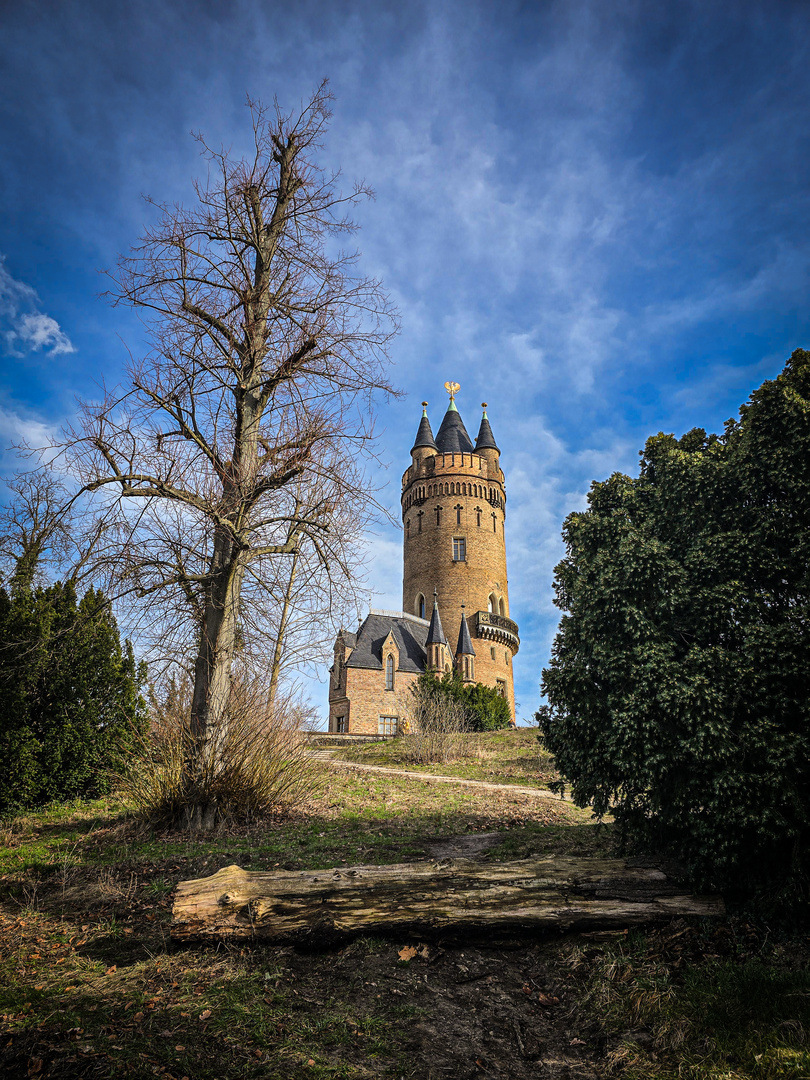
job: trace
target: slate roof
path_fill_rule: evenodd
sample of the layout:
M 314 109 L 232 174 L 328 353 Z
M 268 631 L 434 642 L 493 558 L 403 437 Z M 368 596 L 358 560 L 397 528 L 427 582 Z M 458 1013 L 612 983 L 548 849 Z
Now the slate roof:
M 345 645 L 354 649 L 356 642 L 356 633 L 348 631 L 342 628 L 341 629 L 338 636 L 342 639 Z
M 472 453 L 474 450 L 472 442 L 461 418 L 454 401 L 452 399 L 436 437 L 436 444 L 439 451 L 443 453 Z
M 432 449 L 438 451 L 426 410 L 423 407 L 423 413 L 412 450 L 422 447 L 427 447 Z
M 426 641 L 426 644 L 446 644 L 447 640 L 443 630 L 438 607 L 437 601 L 434 597 L 434 604 Z
M 458 642 L 456 652 L 456 656 L 461 655 L 476 655 L 472 644 L 467 621 L 462 610 L 461 621 Z
M 423 621 L 417 621 L 406 616 L 396 617 L 369 614 L 358 629 L 355 646 L 347 661 L 346 667 L 378 670 L 382 670 L 382 646 L 389 633 L 392 633 L 399 651 L 398 671 L 422 673 L 426 666 L 426 640 L 429 626 Z
M 495 441 L 494 437 L 487 415 L 486 411 L 484 411 L 475 446 L 476 451 L 483 449 L 494 449 L 501 453 Z

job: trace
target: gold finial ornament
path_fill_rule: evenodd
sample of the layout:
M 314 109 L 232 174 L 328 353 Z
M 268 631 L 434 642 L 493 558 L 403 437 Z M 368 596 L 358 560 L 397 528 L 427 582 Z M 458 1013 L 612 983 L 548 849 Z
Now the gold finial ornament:
M 452 401 L 455 395 L 460 389 L 460 385 L 456 382 L 445 382 L 444 386 L 450 397 Z

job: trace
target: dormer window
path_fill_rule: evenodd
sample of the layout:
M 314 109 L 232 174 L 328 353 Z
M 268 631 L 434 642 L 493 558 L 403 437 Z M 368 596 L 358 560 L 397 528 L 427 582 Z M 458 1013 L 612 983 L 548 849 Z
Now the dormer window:
M 385 687 L 387 691 L 394 691 L 394 660 L 393 656 L 389 654 L 386 659 L 385 678 Z

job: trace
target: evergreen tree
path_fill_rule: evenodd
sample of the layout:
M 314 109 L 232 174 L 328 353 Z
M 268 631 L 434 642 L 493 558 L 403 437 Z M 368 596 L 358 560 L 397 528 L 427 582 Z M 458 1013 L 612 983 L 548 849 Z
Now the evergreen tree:
M 617 474 L 591 488 L 588 511 L 569 515 L 562 530 L 568 554 L 555 570 L 556 604 L 565 612 L 542 683 L 550 704 L 537 719 L 578 804 L 591 804 L 600 815 L 611 807 L 626 837 L 671 850 L 684 859 L 704 885 L 753 887 L 779 881 L 801 882 L 807 873 L 810 814 L 810 353 L 797 349 L 779 378 L 763 383 L 720 437 L 695 429 L 679 439 L 661 433 L 647 441 L 638 479 Z
M 138 691 L 145 673 L 138 670 L 129 641 L 121 645 L 115 620 L 104 596 L 91 588 L 79 602 L 72 583 L 60 583 L 36 590 L 18 583 L 11 593 L 0 589 L 0 812 L 40 804 L 53 800 L 100 793 L 107 788 L 107 770 L 120 763 L 134 732 L 145 724 L 145 708 Z

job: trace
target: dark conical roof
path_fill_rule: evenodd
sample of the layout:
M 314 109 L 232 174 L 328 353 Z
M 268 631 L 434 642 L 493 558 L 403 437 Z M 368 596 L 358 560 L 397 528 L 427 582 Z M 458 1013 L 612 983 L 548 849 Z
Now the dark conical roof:
M 483 449 L 494 449 L 500 453 L 500 451 L 495 441 L 489 421 L 485 409 L 481 422 L 475 446 L 476 451 Z
M 467 621 L 462 607 L 462 613 L 456 656 L 463 655 L 476 655 L 472 644 Z
M 474 447 L 454 402 L 451 397 L 450 404 L 437 434 L 436 443 L 438 450 L 443 453 L 452 453 L 457 452 L 472 453 Z
M 434 603 L 432 615 L 426 641 L 426 645 L 435 644 L 446 644 L 446 638 L 443 630 L 439 613 L 437 598 L 434 593 Z
M 423 414 L 419 426 L 414 444 L 411 451 L 421 447 L 426 447 L 438 451 L 429 420 L 427 416 L 426 408 L 423 404 Z

